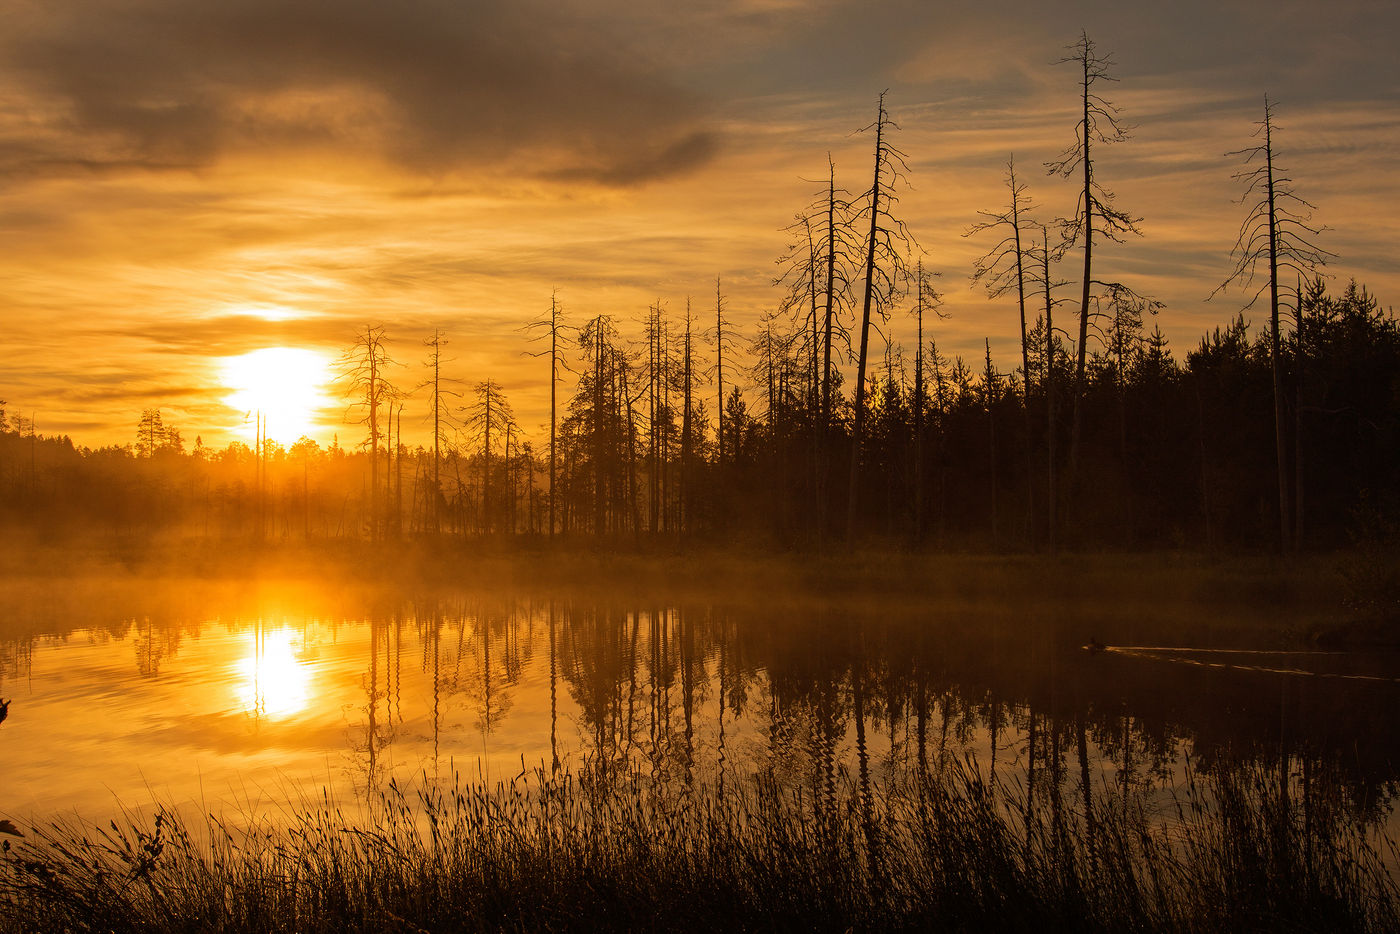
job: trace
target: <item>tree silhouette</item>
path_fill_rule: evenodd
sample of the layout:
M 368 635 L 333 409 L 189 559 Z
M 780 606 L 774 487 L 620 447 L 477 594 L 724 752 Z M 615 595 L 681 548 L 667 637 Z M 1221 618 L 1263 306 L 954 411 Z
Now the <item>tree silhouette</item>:
M 725 401 L 724 385 L 725 365 L 724 358 L 726 349 L 731 349 L 732 338 L 726 333 L 731 323 L 725 318 L 726 303 L 722 290 L 720 277 L 716 275 L 715 286 L 715 329 L 713 333 L 716 356 L 714 371 L 717 387 L 717 447 L 716 462 L 719 467 L 723 467 L 725 451 L 724 437 Z
M 914 504 L 915 518 L 914 533 L 916 541 L 923 541 L 926 508 L 925 499 L 925 470 L 926 464 L 925 441 L 926 433 L 925 417 L 927 410 L 924 341 L 924 317 L 926 312 L 932 312 L 941 318 L 946 316 L 940 309 L 942 297 L 934 288 L 932 278 L 938 273 L 926 273 L 921 259 L 917 261 L 913 280 L 915 297 L 916 339 L 915 374 L 913 404 L 914 470 Z
M 433 376 L 423 386 L 430 389 L 431 420 L 433 425 L 432 480 L 430 515 L 433 535 L 441 534 L 441 506 L 443 499 L 440 475 L 444 431 L 453 426 L 453 421 L 449 399 L 460 398 L 460 393 L 455 388 L 457 380 L 442 377 L 443 349 L 449 342 L 441 336 L 441 330 L 435 329 L 432 337 L 423 342 L 429 349 L 428 362 Z
M 1094 285 L 1106 285 L 1093 279 L 1092 265 L 1095 232 L 1110 241 L 1120 243 L 1124 234 L 1141 235 L 1137 225 L 1142 220 L 1116 207 L 1114 195 L 1096 179 L 1092 146 L 1099 143 L 1108 145 L 1129 139 L 1131 127 L 1119 122 L 1117 107 L 1093 91 L 1097 83 L 1117 81 L 1108 71 L 1114 63 L 1110 55 L 1100 55 L 1085 31 L 1076 45 L 1068 47 L 1070 54 L 1058 60 L 1056 64 L 1074 63 L 1080 66 L 1082 115 L 1076 125 L 1076 140 L 1057 160 L 1045 164 L 1049 173 L 1067 178 L 1078 172 L 1083 180 L 1074 217 L 1060 220 L 1061 242 L 1057 250 L 1062 254 L 1082 242 L 1083 248 L 1082 290 L 1076 353 L 1070 459 L 1072 482 L 1077 469 L 1082 423 L 1081 406 L 1085 383 L 1085 366 L 1092 290 Z
M 161 453 L 180 453 L 183 449 L 183 443 L 179 429 L 165 425 L 159 407 L 144 410 L 138 424 L 135 448 L 137 457 L 152 458 Z M 31 438 L 35 434 L 32 418 L 28 421 Z
M 785 267 L 778 281 L 788 285 L 787 306 L 794 308 L 810 302 L 813 334 L 813 378 L 818 384 L 818 428 L 815 441 L 819 457 L 827 450 L 833 412 L 834 393 L 833 348 L 850 342 L 846 321 L 850 308 L 852 283 L 857 275 L 856 251 L 859 247 L 853 226 L 855 208 L 846 191 L 836 187 L 834 163 L 828 153 L 828 178 L 822 194 L 810 204 L 786 230 L 797 235 L 780 263 Z M 825 481 L 829 464 L 815 464 L 819 515 L 825 515 Z
M 548 537 L 554 538 L 556 525 L 557 447 L 557 387 L 560 367 L 569 368 L 561 357 L 561 337 L 564 337 L 563 309 L 556 289 L 551 291 L 551 302 L 548 316 L 532 321 L 526 328 L 537 332 L 535 339 L 548 337 L 550 362 L 550 435 L 549 464 Z M 541 350 L 531 355 L 543 356 L 546 351 Z
M 1028 216 L 1035 206 L 1027 193 L 1028 186 L 1016 177 L 1013 155 L 1006 164 L 1006 184 L 1009 194 L 1006 208 L 999 213 L 979 211 L 984 220 L 972 226 L 963 236 L 969 237 L 988 232 L 1000 233 L 1000 239 L 981 257 L 976 260 L 971 278 L 973 283 L 983 285 L 989 298 L 999 298 L 1015 290 L 1018 306 L 1022 362 L 1022 393 L 1027 471 L 1027 515 L 1034 515 L 1033 474 L 1029 460 L 1032 456 L 1032 429 L 1030 400 L 1032 389 L 1031 351 L 1027 334 L 1026 301 L 1027 264 L 1030 248 L 1023 237 L 1023 225 L 1031 222 Z
M 908 271 L 903 255 L 916 246 L 903 221 L 894 216 L 893 209 L 898 203 L 895 187 L 906 180 L 908 170 L 905 154 L 889 142 L 888 131 L 899 128 L 889 117 L 884 105 L 885 92 L 879 98 L 877 120 L 862 130 L 875 132 L 874 159 L 872 183 L 857 219 L 869 221 L 864 263 L 864 283 L 851 448 L 851 464 L 848 488 L 847 537 L 854 537 L 858 513 L 863 433 L 866 414 L 866 395 L 865 380 L 872 309 L 884 319 L 901 292 Z
M 1023 396 L 1028 409 L 1031 385 L 1026 313 L 1026 267 L 1027 249 L 1023 244 L 1022 225 L 1029 222 L 1029 213 L 1036 207 L 1027 193 L 1028 186 L 1017 179 L 1013 156 L 1006 162 L 1006 184 L 1009 194 L 1006 208 L 998 213 L 979 211 L 984 220 L 972 226 L 963 236 L 968 237 L 987 232 L 1000 233 L 1000 239 L 982 256 L 975 261 L 971 278 L 974 284 L 982 285 L 990 298 L 999 298 L 1015 290 L 1018 304 L 1023 370 Z
M 367 425 L 369 436 L 367 440 L 371 474 L 369 519 L 371 540 L 378 540 L 382 535 L 380 496 L 378 480 L 380 432 L 380 408 L 388 403 L 395 395 L 395 388 L 385 377 L 385 371 L 394 361 L 388 356 L 385 328 L 379 325 L 366 325 L 355 337 L 350 348 L 342 358 L 343 377 L 348 383 L 347 392 L 355 400 L 351 405 L 352 409 L 362 409 L 365 413 L 358 423 Z
M 1039 280 L 1044 300 L 1043 327 L 1044 348 L 1037 346 L 1043 352 L 1041 370 L 1046 403 L 1046 487 L 1047 545 L 1050 552 L 1055 552 L 1058 523 L 1057 400 L 1056 361 L 1059 343 L 1054 325 L 1054 307 L 1062 301 L 1054 297 L 1055 289 L 1067 283 L 1052 276 L 1051 264 L 1055 257 L 1049 242 L 1048 228 L 1041 224 L 1041 245 L 1035 252 L 1039 274 Z
M 465 425 L 472 435 L 480 439 L 482 464 L 482 497 L 481 532 L 488 534 L 493 530 L 491 502 L 492 448 L 492 434 L 507 436 L 505 457 L 509 458 L 509 434 L 516 428 L 514 413 L 499 384 L 488 379 L 477 384 L 474 390 L 475 399 L 465 410 Z
M 1279 271 L 1290 271 L 1299 278 L 1310 277 L 1333 254 L 1316 246 L 1311 239 L 1322 231 L 1310 223 L 1313 206 L 1293 193 L 1292 180 L 1275 167 L 1273 140 L 1273 104 L 1265 97 L 1263 118 L 1256 124 L 1255 137 L 1262 139 L 1258 145 L 1226 154 L 1244 157 L 1245 167 L 1232 177 L 1246 186 L 1240 202 L 1249 206 L 1231 254 L 1236 263 L 1229 276 L 1212 293 L 1212 297 L 1233 285 L 1253 291 L 1245 307 L 1251 307 L 1267 288 L 1270 298 L 1270 352 L 1273 384 L 1276 460 L 1278 483 L 1280 546 L 1286 550 L 1290 543 L 1290 516 L 1283 377 L 1279 315 L 1280 300 Z M 1259 265 L 1267 260 L 1268 279 L 1255 287 Z

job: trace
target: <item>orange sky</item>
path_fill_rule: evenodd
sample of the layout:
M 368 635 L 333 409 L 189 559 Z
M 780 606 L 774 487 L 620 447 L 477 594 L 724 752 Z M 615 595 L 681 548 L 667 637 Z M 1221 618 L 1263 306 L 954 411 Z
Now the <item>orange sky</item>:
M 1238 293 L 1203 302 L 1232 266 L 1228 255 L 1242 214 L 1227 152 L 1247 146 L 1266 91 L 1279 102 L 1277 147 L 1299 194 L 1315 204 L 1339 287 L 1354 276 L 1389 305 L 1400 292 L 1400 80 L 1392 64 L 1400 14 L 1386 3 L 1179 3 L 1146 9 L 1104 2 L 1040 5 L 1006 0 L 975 5 L 821 0 L 709 0 L 680 12 L 616 0 L 546 4 L 235 0 L 213 5 L 174 1 L 14 3 L 0 64 L 0 293 L 6 305 L 0 398 L 50 432 L 90 444 L 130 442 L 142 409 L 160 405 L 168 422 L 221 447 L 245 425 L 225 378 L 228 358 L 269 346 L 308 349 L 334 361 L 367 322 L 386 326 L 404 388 L 422 381 L 423 339 L 437 326 L 449 337 L 450 371 L 470 385 L 489 376 L 504 386 L 526 431 L 547 438 L 547 369 L 529 356 L 520 325 L 547 308 L 554 287 L 573 322 L 606 311 L 630 328 L 658 298 L 675 317 L 690 295 L 703 314 L 722 275 L 734 324 L 745 330 L 781 297 L 772 284 L 792 216 L 811 200 L 831 150 L 841 185 L 865 189 L 869 140 L 852 132 L 871 121 L 882 88 L 912 170 L 900 209 L 942 279 L 949 315 L 934 331 L 943 352 L 977 358 L 985 335 L 1003 371 L 1018 358 L 1015 306 L 982 298 L 966 279 L 984 245 L 961 237 L 980 209 L 1001 207 L 1003 163 L 1013 150 L 1045 221 L 1073 210 L 1075 183 L 1047 177 L 1041 167 L 1074 140 L 1076 73 L 1053 63 L 1083 28 L 1118 62 L 1108 94 L 1135 129 L 1132 140 L 1099 152 L 1099 178 L 1141 222 L 1144 237 L 1097 252 L 1096 269 L 1165 301 L 1159 320 L 1180 359 L 1208 328 L 1236 314 Z M 326 400 L 318 437 L 359 440 L 338 398 Z M 889 331 L 913 355 L 909 323 L 899 317 Z M 420 433 L 421 399 L 407 409 L 405 432 Z M 1075 255 L 1059 271 L 1077 278 Z

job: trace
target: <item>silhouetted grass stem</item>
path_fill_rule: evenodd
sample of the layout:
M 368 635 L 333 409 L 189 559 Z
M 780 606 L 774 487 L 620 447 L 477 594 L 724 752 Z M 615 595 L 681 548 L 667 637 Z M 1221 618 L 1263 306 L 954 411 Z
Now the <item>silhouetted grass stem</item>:
M 999 929 L 1220 931 L 1224 930 L 1393 931 L 1398 921 L 1394 842 L 1346 814 L 1336 801 L 1291 800 L 1263 767 L 1188 779 L 1165 812 L 1141 795 L 1123 803 L 1107 788 L 1095 803 L 1092 846 L 1077 789 L 1064 788 L 1064 805 L 1052 808 L 1043 789 L 1029 798 L 1019 784 L 997 785 L 968 761 L 869 789 L 845 775 L 833 800 L 762 777 L 682 786 L 617 766 L 573 772 L 544 769 L 490 788 L 461 781 L 406 789 L 391 782 L 364 812 L 349 812 L 326 796 L 303 803 L 284 823 L 206 815 L 200 827 L 167 806 L 100 827 L 69 821 L 38 827 L 6 849 L 0 874 L 0 931 L 300 931 L 620 929 L 982 930 Z

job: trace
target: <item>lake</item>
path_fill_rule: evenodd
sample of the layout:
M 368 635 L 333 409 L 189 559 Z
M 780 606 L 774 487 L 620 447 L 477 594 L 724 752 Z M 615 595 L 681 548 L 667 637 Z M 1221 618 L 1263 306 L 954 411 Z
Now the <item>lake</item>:
M 665 598 L 614 587 L 607 596 L 429 589 L 422 593 L 380 592 L 312 582 L 107 588 L 99 581 L 13 604 L 0 628 L 0 696 L 12 702 L 0 732 L 6 764 L 0 811 L 22 821 L 75 812 L 90 820 L 153 802 L 273 815 L 301 796 L 329 793 L 348 802 L 395 779 L 401 785 L 453 775 L 494 784 L 556 767 L 596 774 L 638 770 L 677 787 L 761 774 L 821 795 L 846 782 L 884 780 L 958 760 L 1032 797 L 1087 787 L 1107 803 L 1132 790 L 1167 801 L 1190 760 L 1198 770 L 1269 769 L 1301 793 L 1322 783 L 1363 820 L 1382 823 L 1398 790 L 1400 667 L 1394 654 L 1308 651 L 1282 625 L 1276 633 L 1194 605 L 1120 608 L 993 599 L 925 600 L 897 597 L 826 600 L 809 593 L 733 593 Z

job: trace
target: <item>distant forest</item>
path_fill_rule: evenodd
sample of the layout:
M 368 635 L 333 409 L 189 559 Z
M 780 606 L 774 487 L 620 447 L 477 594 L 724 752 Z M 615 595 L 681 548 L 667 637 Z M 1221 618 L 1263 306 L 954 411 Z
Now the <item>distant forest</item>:
M 1278 547 L 1279 531 L 1272 364 L 1268 334 L 1253 336 L 1243 318 L 1211 332 L 1180 363 L 1156 328 L 1145 336 L 1137 325 L 1088 361 L 1079 463 L 1071 466 L 1072 405 L 1050 403 L 1046 384 L 1073 385 L 1074 359 L 1056 337 L 1049 379 L 1036 325 L 1029 373 L 1000 374 L 988 358 L 976 374 L 963 360 L 946 361 L 931 343 L 912 369 L 891 349 L 872 371 L 854 530 L 846 527 L 854 402 L 835 386 L 828 422 L 810 360 L 793 353 L 766 328 L 758 336 L 749 392 L 710 377 L 703 399 L 690 332 L 674 333 L 657 314 L 638 353 L 604 317 L 588 323 L 572 355 L 574 390 L 560 407 L 551 498 L 549 450 L 523 438 L 502 388 L 489 380 L 450 398 L 445 382 L 427 395 L 442 408 L 439 449 L 399 442 L 406 403 L 378 376 L 359 385 L 381 408 L 354 449 L 303 440 L 293 445 L 233 443 L 221 451 L 192 445 L 154 409 L 141 417 L 133 444 L 92 449 L 35 433 L 23 417 L 0 420 L 0 512 L 7 527 L 55 537 L 96 534 L 299 539 L 475 536 L 601 537 L 619 545 L 673 539 L 752 540 L 799 547 L 855 536 L 954 549 Z M 1354 285 L 1331 297 L 1319 281 L 1303 291 L 1302 339 L 1294 328 L 1282 343 L 1288 419 L 1287 473 L 1293 541 L 1311 549 L 1347 545 L 1359 536 L 1391 538 L 1400 506 L 1400 326 L 1373 298 Z M 385 353 L 382 331 L 371 331 L 360 353 Z
M 775 282 L 784 298 L 746 334 L 729 326 L 722 281 L 705 301 L 671 312 L 658 300 L 630 338 L 614 316 L 569 323 L 556 296 L 532 327 L 537 362 L 552 374 L 549 438 L 526 438 L 503 387 L 492 379 L 468 384 L 444 376 L 443 335 L 426 342 L 430 382 L 410 393 L 396 385 L 386 329 L 367 325 L 346 351 L 342 387 L 360 418 L 352 446 L 264 442 L 210 450 L 147 409 L 131 445 L 84 449 L 0 411 L 0 523 L 46 537 L 94 534 L 252 539 L 571 538 L 634 547 L 682 540 L 812 547 L 858 540 L 944 549 L 1053 551 L 1058 548 L 1320 549 L 1393 543 L 1400 518 L 1400 330 L 1395 317 L 1356 283 L 1329 293 L 1310 209 L 1275 162 L 1273 110 L 1266 100 L 1253 147 L 1240 151 L 1243 222 L 1221 290 L 1239 291 L 1267 312 L 1267 325 L 1253 332 L 1242 314 L 1207 334 L 1178 361 L 1159 327 L 1145 328 L 1161 303 L 1104 274 L 1092 248 L 1138 235 L 1138 222 L 1097 179 L 1103 148 L 1128 139 L 1115 107 L 1098 94 L 1113 65 L 1085 34 L 1063 61 L 1075 68 L 1082 112 L 1069 148 L 1044 168 L 1079 187 L 1075 211 L 1046 223 L 1008 161 L 1006 203 L 966 231 L 991 247 L 972 272 L 973 281 L 1020 311 L 1020 360 L 1000 369 L 987 346 L 981 360 L 947 359 L 933 337 L 941 300 L 918 243 L 897 214 L 907 167 L 881 96 L 868 187 L 854 197 L 837 186 L 834 165 L 813 202 L 797 213 Z M 892 315 L 907 315 L 917 335 L 912 355 L 888 337 Z M 413 424 L 432 423 L 431 442 L 403 443 L 404 410 Z M 1073 299 L 1055 271 L 1072 257 L 1081 268 Z

